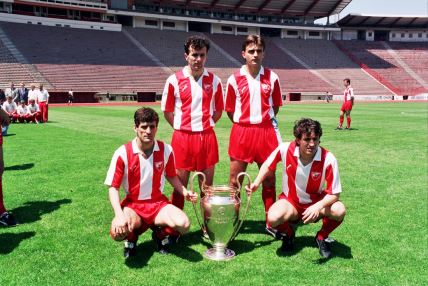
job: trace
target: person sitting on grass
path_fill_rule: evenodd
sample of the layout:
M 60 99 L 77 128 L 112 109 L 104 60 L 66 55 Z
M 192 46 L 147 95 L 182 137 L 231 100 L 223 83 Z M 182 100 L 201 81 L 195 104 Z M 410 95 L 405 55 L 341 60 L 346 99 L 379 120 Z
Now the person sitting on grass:
M 339 200 L 339 196 L 342 191 L 337 161 L 332 153 L 319 146 L 322 130 L 320 123 L 311 119 L 305 118 L 295 122 L 294 130 L 295 141 L 288 143 L 283 143 L 271 153 L 268 159 L 264 162 L 256 179 L 251 185 L 246 187 L 247 191 L 251 192 L 256 190 L 262 182 L 269 170 L 275 170 L 277 163 L 282 161 L 284 165 L 283 178 L 283 189 L 278 201 L 272 205 L 268 212 L 268 222 L 279 231 L 282 237 L 282 251 L 289 252 L 293 249 L 293 243 L 295 232 L 289 223 L 296 223 L 301 221 L 305 224 L 317 222 L 322 218 L 322 226 L 315 237 L 321 256 L 328 259 L 331 255 L 330 245 L 327 239 L 330 233 L 342 223 L 346 212 L 344 204 Z
M 28 113 L 28 108 L 26 105 L 25 101 L 21 101 L 21 102 L 17 109 L 17 118 L 18 122 L 22 123 L 27 122 L 27 124 L 30 120 L 30 116 Z
M 31 99 L 29 102 L 28 109 L 29 121 L 38 124 L 40 119 L 41 114 L 40 111 L 38 104 L 36 104 L 34 99 Z

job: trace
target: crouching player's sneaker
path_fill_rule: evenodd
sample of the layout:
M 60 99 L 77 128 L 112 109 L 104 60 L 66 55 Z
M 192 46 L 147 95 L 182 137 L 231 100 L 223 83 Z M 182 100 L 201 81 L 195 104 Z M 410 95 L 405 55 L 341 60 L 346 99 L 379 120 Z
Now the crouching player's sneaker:
M 127 259 L 136 255 L 137 251 L 136 250 L 136 242 L 132 242 L 125 240 L 124 243 L 124 255 L 125 259 Z
M 294 235 L 292 236 L 290 236 L 286 234 L 282 234 L 282 242 L 281 251 L 286 253 L 289 252 L 293 251 L 294 247 Z
M 271 227 L 272 226 L 267 225 L 266 226 L 265 230 L 266 234 L 270 235 L 276 239 L 277 240 L 281 240 L 283 235 L 276 229 Z
M 16 226 L 18 224 L 15 218 L 12 213 L 6 212 L 4 212 L 4 213 L 0 215 L 0 224 L 6 226 Z
M 320 255 L 325 258 L 329 258 L 331 255 L 331 250 L 330 243 L 326 240 L 328 239 L 319 239 L 317 235 L 315 238 L 318 246 Z
M 169 251 L 169 246 L 178 243 L 179 237 L 180 236 L 174 236 L 170 235 L 165 237 L 166 238 L 160 239 L 161 238 L 157 237 L 156 232 L 152 232 L 152 238 L 156 245 L 157 250 L 159 253 L 164 255 L 169 254 L 170 250 Z

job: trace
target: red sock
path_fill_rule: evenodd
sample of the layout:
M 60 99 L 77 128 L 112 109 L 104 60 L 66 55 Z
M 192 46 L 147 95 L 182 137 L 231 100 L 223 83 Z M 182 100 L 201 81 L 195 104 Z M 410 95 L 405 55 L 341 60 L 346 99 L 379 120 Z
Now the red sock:
M 293 229 L 288 222 L 284 222 L 284 223 L 276 227 L 275 227 L 280 233 L 285 234 L 289 237 L 292 237 L 294 235 L 294 231 Z
M 4 213 L 5 211 L 6 213 L 6 210 L 4 204 L 3 198 L 2 187 L 2 179 L 0 176 L 0 215 Z
M 268 211 L 273 204 L 275 203 L 276 199 L 276 192 L 274 188 L 273 189 L 265 188 L 263 186 L 262 193 L 262 197 L 264 204 L 265 208 L 266 220 L 267 222 L 267 217 Z
M 351 116 L 347 117 L 347 127 L 350 128 L 351 122 L 351 117 L 349 117 Z
M 324 217 L 323 220 L 323 224 L 321 229 L 317 234 L 317 239 L 319 239 L 323 240 L 327 238 L 331 232 L 339 226 L 342 222 L 343 221 L 338 221 L 330 219 L 326 217 Z
M 182 210 L 183 210 L 184 206 L 184 196 L 178 191 L 174 190 L 171 196 L 171 201 L 173 205 Z
M 344 119 L 344 118 L 343 114 L 341 117 L 340 115 L 340 122 L 339 126 L 342 127 Z
M 166 226 L 156 230 L 155 233 L 156 237 L 157 237 L 162 240 L 166 237 L 169 236 L 180 236 L 180 233 L 176 231 L 172 228 L 168 226 Z
M 137 234 L 133 231 L 131 232 L 130 232 L 126 238 L 127 241 L 132 242 L 137 242 L 138 238 Z

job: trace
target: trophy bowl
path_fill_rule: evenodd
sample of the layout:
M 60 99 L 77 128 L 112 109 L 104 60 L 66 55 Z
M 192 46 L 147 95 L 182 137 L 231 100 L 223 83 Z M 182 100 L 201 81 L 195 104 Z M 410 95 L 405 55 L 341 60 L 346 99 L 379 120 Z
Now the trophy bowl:
M 193 192 L 193 180 L 195 176 L 202 176 L 200 208 L 200 213 L 203 220 L 200 220 L 195 204 L 193 204 L 198 222 L 204 234 L 206 234 L 211 242 L 213 247 L 207 250 L 203 256 L 211 260 L 222 261 L 230 260 L 235 256 L 235 252 L 227 247 L 228 243 L 235 238 L 245 218 L 249 206 L 251 195 L 248 196 L 246 206 L 241 218 L 240 217 L 240 212 L 241 200 L 240 195 L 241 185 L 239 183 L 239 188 L 224 185 L 208 186 L 205 185 L 205 174 L 198 172 L 193 175 L 191 182 L 191 188 Z M 251 185 L 251 180 L 248 174 L 243 172 L 237 175 L 238 183 L 240 178 L 243 174 L 247 176 Z

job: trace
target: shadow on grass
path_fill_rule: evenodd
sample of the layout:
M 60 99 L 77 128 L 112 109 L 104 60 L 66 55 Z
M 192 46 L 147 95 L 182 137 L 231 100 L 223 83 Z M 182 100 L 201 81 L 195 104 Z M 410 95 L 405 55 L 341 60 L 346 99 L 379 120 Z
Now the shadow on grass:
M 32 232 L 14 233 L 1 233 L 0 236 L 0 254 L 7 254 L 11 253 L 14 249 L 18 247 L 21 242 L 26 239 L 28 239 L 34 236 L 35 232 L 33 230 Z
M 258 221 L 252 220 L 245 220 L 239 232 L 239 233 L 252 234 L 264 234 L 265 232 L 266 222 L 261 220 L 256 220 Z
M 5 167 L 5 171 L 10 171 L 21 170 L 25 170 L 30 169 L 34 167 L 34 163 L 27 163 L 25 164 L 9 166 Z
M 64 204 L 70 204 L 72 201 L 69 199 L 61 199 L 53 202 L 47 201 L 38 201 L 28 202 L 24 203 L 24 205 L 17 208 L 11 210 L 20 224 L 31 223 L 40 220 L 42 215 L 50 213 L 57 210 Z
M 17 135 L 14 133 L 9 133 L 4 135 L 2 136 L 4 137 L 8 137 Z
M 313 236 L 300 236 L 302 237 L 297 236 L 294 240 L 294 249 L 287 253 L 282 252 L 280 248 L 278 248 L 277 253 L 278 256 L 284 256 L 284 257 L 296 255 L 298 253 L 304 248 L 309 247 L 314 248 L 318 250 L 318 247 Z M 320 258 L 315 261 L 315 263 L 320 264 L 326 263 L 327 261 L 336 257 L 347 259 L 353 259 L 350 247 L 344 244 L 337 241 L 333 241 L 331 245 L 332 254 L 330 258 Z
M 206 243 L 201 236 L 201 231 L 196 231 L 187 234 L 181 237 L 178 243 L 169 247 L 170 255 L 174 255 L 190 262 L 197 262 L 203 259 L 202 255 L 190 247 L 195 244 Z M 126 260 L 125 264 L 131 268 L 141 268 L 145 266 L 156 251 L 156 246 L 154 241 L 149 240 L 144 242 L 137 245 L 137 255 Z

